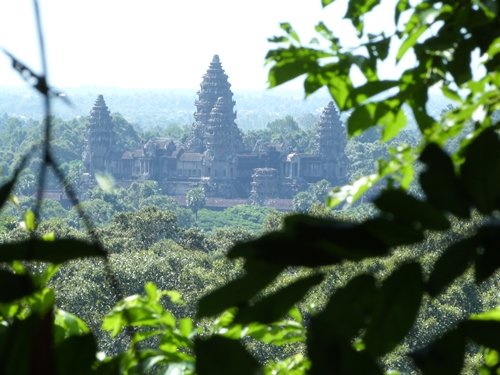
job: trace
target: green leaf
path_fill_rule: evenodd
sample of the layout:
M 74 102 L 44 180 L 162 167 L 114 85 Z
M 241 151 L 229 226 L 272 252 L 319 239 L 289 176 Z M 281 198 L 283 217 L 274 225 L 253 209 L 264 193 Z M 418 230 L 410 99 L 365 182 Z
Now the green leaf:
M 477 254 L 476 250 L 477 246 L 477 239 L 473 238 L 469 238 L 458 242 L 449 246 L 435 264 L 434 268 L 427 284 L 427 290 L 431 296 L 436 296 L 449 284 L 464 272 L 472 263 Z
M 429 25 L 423 24 L 425 25 L 420 25 L 418 28 L 413 30 L 403 42 L 400 47 L 397 53 L 396 60 L 398 62 L 399 62 L 409 49 L 413 48 L 417 42 L 418 38 L 427 30 L 428 26 Z
M 375 6 L 379 4 L 380 0 L 350 0 L 345 18 L 350 19 L 352 23 L 358 32 L 358 33 L 362 31 L 364 25 L 361 20 L 364 15 L 372 10 Z
M 408 221 L 412 223 L 417 224 L 423 228 L 434 230 L 447 230 L 450 226 L 449 222 L 443 213 L 427 202 L 418 200 L 401 190 L 390 189 L 384 191 L 376 198 L 374 202 L 377 207 L 384 212 L 393 215 L 398 220 Z
M 90 333 L 89 329 L 85 323 L 80 318 L 75 315 L 61 309 L 55 309 L 54 326 L 55 324 L 55 343 L 58 344 L 64 340 L 72 336 L 84 335 L 85 334 Z
M 0 262 L 10 262 L 16 260 L 23 260 L 27 261 L 32 260 L 42 261 L 54 263 L 61 263 L 73 259 L 88 257 L 102 257 L 106 254 L 94 245 L 79 240 L 71 239 L 61 239 L 49 242 L 37 239 L 31 239 L 26 241 L 20 242 L 8 243 L 0 245 Z
M 426 169 L 420 174 L 420 183 L 429 201 L 435 206 L 448 211 L 458 217 L 465 218 L 469 218 L 469 209 L 467 196 L 458 178 L 455 173 L 453 163 L 450 158 L 438 145 L 431 143 L 421 152 L 420 160 L 426 165 Z
M 35 215 L 31 209 L 28 209 L 25 214 L 25 221 L 24 219 L 25 226 L 27 231 L 32 232 L 36 229 L 36 220 Z
M 322 6 L 325 7 L 333 3 L 336 0 L 321 0 Z
M 391 274 L 382 284 L 371 321 L 366 330 L 366 333 L 363 340 L 366 345 L 366 350 L 375 355 L 379 356 L 387 353 L 396 347 L 406 335 L 413 325 L 419 309 L 423 293 L 423 286 L 421 266 L 417 263 L 410 263 L 402 266 Z
M 414 352 L 410 355 L 414 362 L 420 369 L 424 375 L 453 375 L 461 373 L 465 351 L 465 340 L 461 330 L 453 330 L 448 332 L 442 337 L 426 347 Z
M 211 375 L 215 374 L 224 375 L 254 375 L 258 373 L 260 366 L 256 359 L 252 357 L 238 341 L 216 336 L 206 339 L 199 339 L 195 340 L 196 370 L 197 375 Z
M 0 269 L 0 303 L 9 303 L 13 301 L 21 298 L 31 294 L 35 291 L 35 287 L 30 277 L 27 275 L 22 274 L 22 275 L 12 273 L 5 270 Z
M 192 319 L 188 318 L 181 318 L 179 322 L 179 330 L 184 337 L 189 338 L 193 331 L 193 323 Z
M 466 190 L 479 210 L 484 214 L 488 214 L 498 207 L 500 202 L 500 154 L 498 151 L 500 148 L 500 140 L 496 132 L 491 128 L 485 130 L 470 143 L 465 150 L 464 155 L 465 161 L 461 167 L 461 178 Z
M 280 23 L 280 28 L 286 32 L 293 40 L 300 43 L 300 40 L 298 35 L 294 29 L 291 25 L 291 24 L 287 22 L 282 22 L 284 23 Z
M 238 311 L 235 318 L 234 323 L 246 325 L 252 322 L 258 322 L 266 324 L 279 320 L 296 304 L 306 295 L 311 288 L 323 281 L 324 275 L 312 275 L 312 276 L 296 281 L 272 294 L 266 296 L 255 303 L 247 306 L 242 306 Z
M 349 97 L 353 104 L 363 104 L 366 100 L 371 98 L 386 91 L 398 86 L 400 83 L 399 81 L 391 80 L 385 80 L 381 81 L 370 81 L 360 86 L 355 88 L 349 93 Z
M 350 116 L 348 120 L 347 128 L 349 136 L 356 136 L 361 134 L 365 130 L 375 125 L 376 125 L 373 119 L 375 108 L 374 104 L 371 103 L 363 106 L 356 107 L 352 114 Z
M 282 270 L 282 267 L 255 262 L 251 262 L 252 266 L 248 269 L 245 275 L 235 280 L 228 283 L 220 288 L 213 291 L 201 298 L 198 304 L 197 318 L 212 316 L 218 314 L 231 307 L 243 305 L 247 303 L 252 298 L 274 280 Z
M 407 122 L 407 118 L 405 112 L 399 107 L 396 111 L 387 111 L 384 116 L 379 119 L 379 123 L 382 127 L 382 141 L 387 142 L 393 138 L 405 127 Z

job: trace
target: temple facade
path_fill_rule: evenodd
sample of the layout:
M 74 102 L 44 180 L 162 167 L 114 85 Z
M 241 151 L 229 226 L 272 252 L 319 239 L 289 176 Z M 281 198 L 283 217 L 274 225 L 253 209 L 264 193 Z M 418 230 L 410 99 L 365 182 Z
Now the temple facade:
M 139 149 L 122 150 L 118 148 L 109 110 L 102 95 L 99 95 L 90 113 L 83 157 L 86 181 L 92 181 L 98 172 L 111 174 L 119 184 L 126 185 L 138 180 L 156 180 L 166 194 L 173 195 L 182 195 L 195 186 L 203 186 L 208 196 L 226 198 L 248 198 L 256 202 L 271 198 L 290 198 L 309 184 L 324 179 L 335 185 L 345 182 L 345 156 L 346 134 L 337 107 L 331 101 L 323 111 L 318 125 L 316 147 L 313 154 L 290 153 L 274 145 L 259 145 L 252 150 L 246 150 L 243 145 L 242 134 L 236 123 L 235 103 L 228 78 L 221 65 L 219 58 L 216 54 L 203 78 L 195 105 L 196 109 L 190 140 L 184 144 L 165 138 L 149 139 Z

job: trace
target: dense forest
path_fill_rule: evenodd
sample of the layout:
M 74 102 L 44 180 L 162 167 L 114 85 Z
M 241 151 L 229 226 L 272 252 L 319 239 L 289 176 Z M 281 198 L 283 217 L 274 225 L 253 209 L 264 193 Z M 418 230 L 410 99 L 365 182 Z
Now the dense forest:
M 43 75 L 37 75 L 10 55 L 14 66 L 44 98 L 45 121 L 5 114 L 0 119 L 2 181 L 0 191 L 0 374 L 52 373 L 139 374 L 450 374 L 500 374 L 499 257 L 500 230 L 498 216 L 500 208 L 499 61 L 500 26 L 497 7 L 492 2 L 466 1 L 453 5 L 446 1 L 397 2 L 395 15 L 398 32 L 392 36 L 367 34 L 363 19 L 379 2 L 351 1 L 346 15 L 358 32 L 363 53 L 344 47 L 324 23 L 315 29 L 329 44 L 304 44 L 290 24 L 281 24 L 283 35 L 271 39 L 277 45 L 267 55 L 271 88 L 303 75 L 307 95 L 324 86 L 345 115 L 349 184 L 336 188 L 321 180 L 293 198 L 294 211 L 282 212 L 256 204 L 243 204 L 216 211 L 205 208 L 205 197 L 196 188 L 188 192 L 184 203 L 164 194 L 154 181 L 139 181 L 120 187 L 105 179 L 89 190 L 80 186 L 86 117 L 53 117 L 50 108 L 52 92 Z M 289 142 L 298 152 L 308 152 L 314 144 L 315 113 L 298 118 L 291 110 L 244 130 L 244 143 L 250 148 L 261 140 Z M 184 117 L 162 127 L 153 117 L 149 126 L 136 126 L 117 112 L 112 117 L 120 142 L 131 147 L 154 135 L 184 140 L 189 130 Z M 379 79 L 375 65 L 388 57 L 391 39 L 398 40 L 396 61 L 412 50 L 419 64 L 404 71 L 396 81 Z M 435 83 L 455 105 L 432 113 L 427 105 Z M 484 72 L 479 78 L 472 76 L 469 60 L 473 51 L 479 51 Z M 43 196 L 49 189 L 66 191 L 67 206 Z M 356 86 L 349 77 L 355 65 L 367 80 Z M 334 0 L 321 1 L 326 8 Z

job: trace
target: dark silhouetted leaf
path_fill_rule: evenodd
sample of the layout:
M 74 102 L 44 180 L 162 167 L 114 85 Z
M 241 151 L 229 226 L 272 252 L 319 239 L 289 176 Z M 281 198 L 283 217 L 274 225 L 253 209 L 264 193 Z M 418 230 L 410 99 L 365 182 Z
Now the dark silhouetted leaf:
M 420 369 L 424 375 L 454 375 L 459 374 L 462 368 L 465 349 L 465 342 L 463 334 L 460 330 L 454 330 L 447 333 L 441 338 L 424 348 L 412 353 L 411 356 L 415 363 Z
M 363 274 L 354 278 L 345 286 L 337 290 L 330 299 L 324 310 L 312 318 L 318 328 L 321 327 L 321 331 L 326 335 L 334 335 L 350 341 L 366 323 L 373 310 L 375 302 L 377 298 L 377 289 L 375 285 L 375 279 L 370 275 Z
M 82 375 L 90 373 L 95 359 L 97 347 L 93 335 L 89 333 L 84 335 L 70 337 L 61 342 L 56 348 L 56 363 L 59 374 L 67 374 Z
M 414 226 L 409 223 L 390 219 L 387 217 L 377 217 L 366 221 L 362 224 L 367 230 L 381 240 L 388 246 L 394 247 L 397 246 L 413 244 L 422 241 L 424 237 L 423 230 Z
M 106 255 L 97 247 L 89 243 L 73 239 L 63 239 L 52 241 L 45 241 L 37 239 L 33 239 L 22 242 L 4 244 L 0 245 L 0 261 L 5 262 L 10 262 L 16 260 L 34 260 L 55 263 L 61 263 L 68 260 L 86 257 L 102 257 Z
M 449 246 L 441 256 L 436 263 L 426 286 L 427 290 L 431 296 L 435 296 L 438 294 L 449 284 L 456 278 L 462 274 L 472 263 L 477 254 L 476 250 L 477 246 L 477 239 L 473 238 L 469 239 L 466 239 Z
M 15 178 L 10 179 L 10 180 L 0 187 L 0 208 L 3 207 L 3 206 L 9 197 L 14 186 L 15 182 Z
M 423 293 L 423 286 L 421 266 L 417 263 L 410 263 L 402 266 L 391 274 L 383 283 L 379 290 L 379 294 L 373 315 L 364 337 L 364 342 L 368 351 L 377 356 L 387 353 L 396 347 L 405 336 L 413 325 L 419 309 Z
M 0 270 L 0 303 L 8 303 L 28 295 L 35 291 L 35 287 L 31 279 L 28 275 L 24 275 L 14 274 L 10 272 L 4 270 Z
M 469 338 L 473 340 L 480 345 L 500 351 L 500 320 L 482 320 L 469 320 L 462 323 L 462 328 L 465 335 Z
M 421 173 L 420 178 L 421 185 L 428 199 L 434 206 L 439 207 L 461 218 L 469 218 L 469 208 L 467 196 L 462 188 L 458 178 L 455 173 L 453 164 L 449 156 L 436 144 L 429 144 L 421 154 L 420 159 L 427 167 L 425 171 Z
M 479 239 L 479 253 L 476 258 L 475 269 L 475 277 L 477 282 L 482 282 L 491 276 L 500 266 L 500 225 L 489 225 L 488 226 L 484 226 L 479 229 L 476 237 Z
M 466 190 L 474 202 L 477 207 L 482 213 L 489 214 L 497 207 L 500 200 L 500 154 L 498 151 L 500 148 L 500 140 L 494 129 L 485 130 L 467 146 L 464 153 L 465 161 L 461 167 L 461 177 Z
M 307 348 L 309 357 L 312 361 L 311 374 L 377 374 L 382 373 L 372 358 L 365 352 L 356 352 L 352 346 L 352 339 L 366 324 L 373 310 L 375 301 L 377 297 L 377 291 L 373 276 L 364 274 L 353 279 L 344 287 L 337 290 L 331 298 L 324 310 L 312 318 L 307 339 Z
M 265 264 L 253 261 L 249 261 L 246 265 L 246 274 L 240 278 L 230 282 L 220 288 L 213 291 L 201 298 L 198 304 L 197 317 L 203 317 L 212 316 L 218 314 L 231 307 L 245 306 L 251 298 L 257 294 L 276 278 L 282 270 L 282 267 L 278 267 L 274 265 Z
M 386 254 L 389 248 L 384 242 L 362 225 L 339 222 L 331 219 L 316 218 L 305 215 L 294 215 L 286 218 L 283 231 L 270 233 L 264 235 L 258 239 L 249 242 L 236 244 L 227 256 L 231 258 L 243 257 L 247 259 L 254 259 L 283 266 L 302 266 L 311 267 L 335 264 L 345 259 L 350 260 L 357 260 Z
M 257 374 L 260 367 L 259 363 L 252 357 L 238 341 L 233 340 L 222 337 L 216 336 L 205 340 L 201 339 L 196 339 L 194 347 L 196 358 L 196 373 L 200 375 L 211 375 L 215 374 L 224 375 L 253 375 Z
M 252 305 L 241 307 L 236 315 L 234 322 L 242 324 L 248 324 L 255 321 L 266 324 L 276 321 L 280 319 L 287 314 L 289 310 L 303 298 L 311 288 L 320 283 L 324 279 L 323 275 L 314 275 L 307 278 L 296 281 L 276 292 L 263 298 Z
M 427 202 L 421 201 L 409 195 L 405 192 L 401 190 L 384 190 L 374 202 L 377 207 L 381 210 L 392 215 L 397 219 L 402 219 L 413 223 L 417 223 L 424 228 L 434 230 L 444 230 L 448 229 L 450 225 L 449 222 L 443 213 Z

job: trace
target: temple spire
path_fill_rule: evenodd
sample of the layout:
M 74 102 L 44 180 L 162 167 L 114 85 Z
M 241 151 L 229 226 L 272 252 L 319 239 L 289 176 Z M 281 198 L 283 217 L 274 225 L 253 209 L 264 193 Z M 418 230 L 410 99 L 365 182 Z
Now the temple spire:
M 228 81 L 228 77 L 222 66 L 218 55 L 214 55 L 207 71 L 203 76 L 198 93 L 198 98 L 195 102 L 196 108 L 194 115 L 195 121 L 193 125 L 193 137 L 190 142 L 189 148 L 193 151 L 198 152 L 203 152 L 206 148 L 206 134 L 210 115 L 219 98 L 223 97 L 226 103 L 225 108 L 226 113 L 225 115 L 227 122 L 234 123 L 236 116 L 234 109 L 235 103 L 233 99 L 233 94 L 230 88 L 231 86 Z
M 87 140 L 84 152 L 84 162 L 85 168 L 88 173 L 94 174 L 99 171 L 106 172 L 108 156 L 114 145 L 114 137 L 113 126 L 109 110 L 104 100 L 103 95 L 98 95 L 90 114 L 87 131 Z

